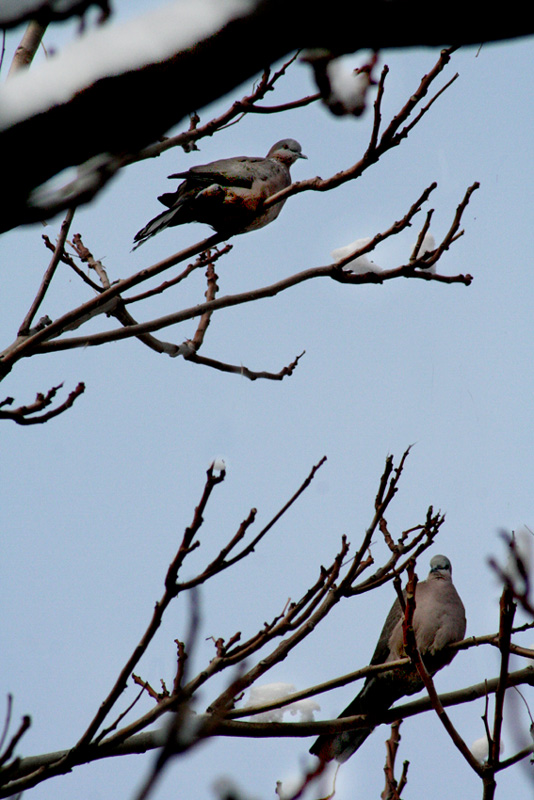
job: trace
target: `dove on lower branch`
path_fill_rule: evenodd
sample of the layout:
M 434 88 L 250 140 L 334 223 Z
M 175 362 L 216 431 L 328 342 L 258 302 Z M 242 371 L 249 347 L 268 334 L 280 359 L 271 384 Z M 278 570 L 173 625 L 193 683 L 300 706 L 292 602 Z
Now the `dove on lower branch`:
M 216 232 L 227 235 L 246 232 L 264 227 L 278 216 L 285 201 L 272 205 L 262 213 L 262 206 L 265 200 L 291 184 L 290 167 L 298 158 L 307 158 L 302 152 L 301 145 L 293 139 L 284 139 L 272 146 L 266 157 L 237 157 L 219 160 L 203 165 L 195 166 L 187 171 L 173 174 L 168 178 L 185 178 L 176 191 L 163 194 L 157 199 L 169 209 L 156 216 L 134 236 L 135 248 L 165 228 L 192 222 L 208 223 Z
M 452 582 L 451 562 L 444 555 L 435 555 L 430 562 L 430 571 L 426 580 L 416 585 L 413 624 L 417 645 L 427 671 L 432 675 L 451 661 L 456 653 L 446 646 L 464 638 L 466 623 L 464 606 Z M 365 714 L 371 718 L 368 726 L 336 734 L 325 734 L 318 737 L 309 751 L 324 761 L 336 760 L 343 763 L 359 748 L 374 729 L 372 717 L 384 712 L 397 700 L 406 695 L 414 694 L 423 688 L 423 684 L 414 666 L 400 667 L 368 677 L 361 691 L 340 715 L 342 717 Z M 375 666 L 405 657 L 402 627 L 404 614 L 397 598 L 389 612 L 370 663 Z

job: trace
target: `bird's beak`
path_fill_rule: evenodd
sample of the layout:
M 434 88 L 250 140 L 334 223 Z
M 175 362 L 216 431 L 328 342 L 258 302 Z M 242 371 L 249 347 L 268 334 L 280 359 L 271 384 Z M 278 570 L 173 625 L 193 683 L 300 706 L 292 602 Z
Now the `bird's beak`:
M 302 153 L 301 153 L 297 156 L 300 158 L 306 159 L 307 161 L 308 157 L 307 156 Z

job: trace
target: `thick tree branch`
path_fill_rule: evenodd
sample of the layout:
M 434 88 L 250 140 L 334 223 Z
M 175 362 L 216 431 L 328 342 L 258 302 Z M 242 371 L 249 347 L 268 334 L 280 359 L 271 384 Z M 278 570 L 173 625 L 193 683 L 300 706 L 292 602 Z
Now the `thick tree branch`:
M 79 196 L 78 202 L 89 199 L 116 171 L 126 159 L 159 138 L 191 112 L 219 98 L 275 61 L 302 47 L 328 47 L 337 53 L 352 52 L 360 48 L 374 49 L 423 45 L 464 44 L 526 35 L 533 29 L 523 7 L 512 8 L 503 19 L 466 13 L 466 4 L 454 0 L 437 27 L 426 25 L 427 6 L 420 1 L 376 0 L 359 8 L 358 34 L 342 22 L 350 11 L 346 0 L 334 0 L 327 14 L 313 15 L 303 0 L 280 4 L 281 0 L 256 0 L 237 16 L 230 5 L 225 21 L 209 32 L 203 31 L 194 47 L 179 50 L 172 55 L 138 69 L 95 79 L 80 87 L 70 101 L 53 104 L 43 113 L 21 120 L 0 132 L 0 151 L 7 160 L 0 167 L 3 176 L 17 176 L 2 188 L 12 201 L 2 216 L 2 230 L 51 215 L 52 211 L 29 206 L 27 201 L 31 190 L 69 166 L 78 165 L 106 153 L 112 154 L 105 165 L 101 158 L 94 187 Z M 105 126 L 86 125 L 86 120 L 97 119 L 101 108 L 108 110 Z M 77 130 L 77 135 L 61 139 L 54 134 L 58 130 Z M 173 103 L 160 103 L 161 96 L 174 97 Z M 143 99 L 143 114 L 138 114 L 139 97 Z M 46 143 L 46 159 L 37 143 Z M 212 64 L 224 65 L 224 69 L 213 70 Z M 17 170 L 8 169 L 15 162 Z
M 213 735 L 243 738 L 300 738 L 315 737 L 321 733 L 334 732 L 353 729 L 366 724 L 364 717 L 346 717 L 333 720 L 301 723 L 267 723 L 239 722 L 235 720 L 220 720 L 213 731 Z M 119 743 L 108 740 L 88 748 L 82 763 L 88 763 L 99 759 L 146 752 L 163 745 L 162 731 L 150 731 L 135 735 Z M 21 759 L 13 776 L 14 780 L 0 791 L 0 797 L 8 797 L 10 792 L 18 791 L 23 782 L 23 778 L 39 769 L 58 762 L 67 756 L 68 750 Z M 495 692 L 498 684 L 498 677 L 460 690 L 439 695 L 439 699 L 443 707 L 467 703 Z M 388 723 L 430 711 L 433 707 L 430 698 L 425 698 L 392 708 L 376 719 L 383 723 Z M 509 686 L 525 684 L 534 685 L 534 668 L 527 668 L 508 675 Z M 516 755 L 525 758 L 534 750 L 534 745 Z M 22 779 L 19 785 L 15 779 Z

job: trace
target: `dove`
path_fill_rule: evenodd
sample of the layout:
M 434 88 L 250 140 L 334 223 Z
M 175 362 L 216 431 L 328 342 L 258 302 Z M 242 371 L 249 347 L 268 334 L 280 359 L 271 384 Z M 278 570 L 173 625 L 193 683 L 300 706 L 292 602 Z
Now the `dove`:
M 290 167 L 298 158 L 306 159 L 300 144 L 293 139 L 284 139 L 273 145 L 265 157 L 237 157 L 222 159 L 203 165 L 195 166 L 186 171 L 172 174 L 169 178 L 183 178 L 176 191 L 163 194 L 157 199 L 168 208 L 153 219 L 134 236 L 135 248 L 165 228 L 193 222 L 207 223 L 218 233 L 225 235 L 247 232 L 261 228 L 277 218 L 285 201 L 280 201 L 262 212 L 262 205 L 266 199 L 291 184 Z
M 466 627 L 465 608 L 452 582 L 451 564 L 447 556 L 437 555 L 430 560 L 430 571 L 426 580 L 416 585 L 413 627 L 419 652 L 429 674 L 433 675 L 453 659 L 456 653 L 448 648 L 449 644 L 463 639 Z M 365 714 L 370 718 L 367 726 L 337 734 L 324 734 L 318 737 L 310 751 L 324 762 L 334 760 L 345 762 L 359 748 L 374 729 L 372 718 L 388 709 L 395 701 L 406 695 L 414 694 L 423 688 L 422 681 L 413 665 L 393 669 L 367 678 L 361 691 L 340 715 L 342 717 Z M 405 657 L 402 626 L 404 615 L 398 598 L 388 614 L 371 661 L 372 665 L 386 663 Z

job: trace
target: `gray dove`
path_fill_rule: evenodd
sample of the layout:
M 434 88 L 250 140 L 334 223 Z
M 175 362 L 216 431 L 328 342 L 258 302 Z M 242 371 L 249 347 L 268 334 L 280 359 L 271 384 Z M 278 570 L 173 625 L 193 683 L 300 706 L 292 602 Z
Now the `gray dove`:
M 452 582 L 451 562 L 444 555 L 435 555 L 430 562 L 430 571 L 427 579 L 416 585 L 413 626 L 419 651 L 429 675 L 433 675 L 453 659 L 455 652 L 448 650 L 447 645 L 464 638 L 466 623 L 464 606 Z M 409 666 L 396 668 L 367 678 L 361 691 L 340 715 L 342 717 L 365 714 L 372 718 L 368 726 L 336 734 L 325 734 L 318 737 L 309 751 L 324 761 L 336 760 L 343 763 L 358 749 L 374 729 L 372 717 L 385 711 L 399 698 L 416 693 L 424 687 L 415 667 Z M 388 614 L 371 661 L 371 665 L 386 663 L 404 657 L 402 624 L 404 615 L 398 598 Z
M 291 184 L 289 167 L 299 158 L 307 158 L 302 152 L 300 144 L 293 139 L 284 139 L 273 145 L 265 157 L 237 157 L 219 160 L 203 165 L 195 166 L 187 171 L 173 174 L 168 178 L 185 178 L 176 191 L 161 195 L 158 200 L 169 209 L 156 216 L 133 237 L 137 247 L 164 228 L 192 222 L 208 223 L 216 232 L 225 235 L 248 232 L 263 227 L 274 220 L 279 214 L 285 201 L 275 204 L 262 213 L 261 206 L 267 198 Z

